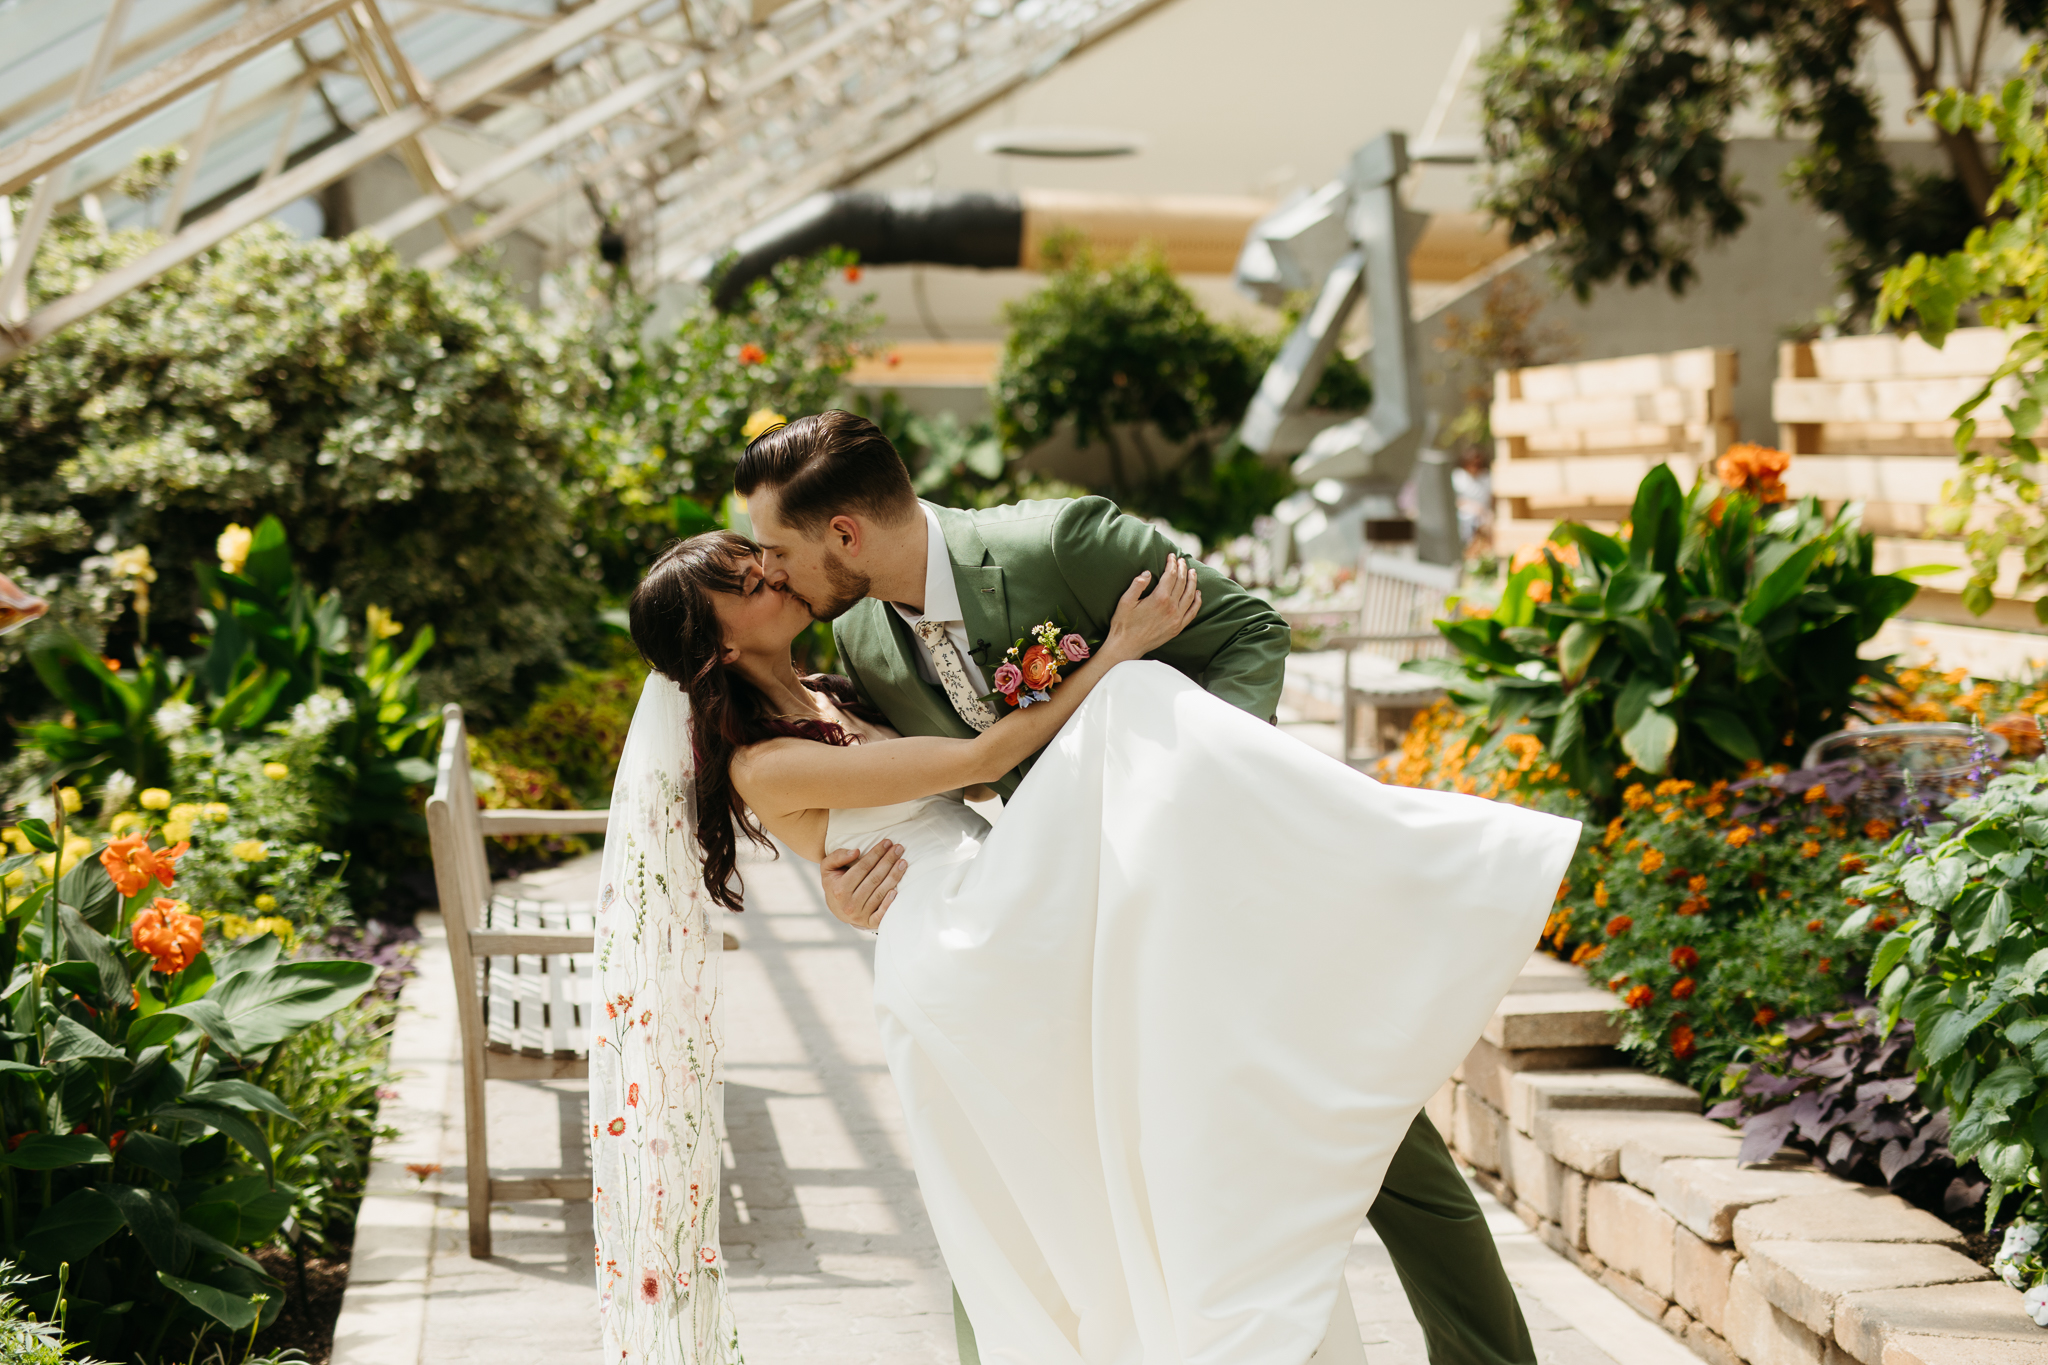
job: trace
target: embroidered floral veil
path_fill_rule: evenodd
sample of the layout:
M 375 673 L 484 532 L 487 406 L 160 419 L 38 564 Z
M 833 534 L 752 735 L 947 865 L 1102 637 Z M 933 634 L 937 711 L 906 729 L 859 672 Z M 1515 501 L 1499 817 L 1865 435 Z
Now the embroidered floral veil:
M 616 778 L 603 860 L 596 935 L 597 997 L 591 1031 L 590 1103 L 597 1274 L 605 1359 L 661 1365 L 720 1365 L 740 1359 L 719 1244 L 722 1096 L 719 991 L 722 934 L 709 923 L 694 828 L 689 701 L 675 682 L 652 673 L 643 688 Z

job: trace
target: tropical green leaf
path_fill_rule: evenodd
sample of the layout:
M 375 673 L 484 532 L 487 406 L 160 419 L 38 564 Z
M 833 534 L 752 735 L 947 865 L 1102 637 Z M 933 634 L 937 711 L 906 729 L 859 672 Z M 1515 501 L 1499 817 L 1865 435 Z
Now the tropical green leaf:
M 235 1295 L 206 1284 L 180 1278 L 158 1270 L 158 1280 L 189 1303 L 233 1331 L 242 1332 L 256 1323 L 259 1307 L 254 1298 Z
M 1691 714 L 1690 719 L 1712 743 L 1733 757 L 1746 762 L 1762 760 L 1762 751 L 1749 727 L 1734 713 L 1716 708 L 1700 708 Z
M 73 1166 L 111 1162 L 111 1154 L 105 1143 L 91 1134 L 63 1135 L 31 1133 L 12 1149 L 0 1153 L 0 1165 L 26 1170 L 56 1170 Z
M 261 1163 L 266 1173 L 274 1178 L 271 1148 L 261 1133 L 250 1120 L 238 1112 L 215 1104 L 180 1104 L 158 1106 L 151 1114 L 152 1120 L 195 1122 L 215 1129 L 227 1135 Z
M 1648 773 L 1659 774 L 1664 772 L 1678 734 L 1677 725 L 1667 713 L 1655 707 L 1645 708 L 1635 723 L 1621 738 L 1622 749 L 1636 765 Z
M 177 1207 L 161 1192 L 136 1186 L 110 1182 L 98 1188 L 120 1211 L 127 1226 L 157 1269 L 175 1273 L 183 1271 L 190 1259 L 191 1248 L 183 1232 Z
M 184 1097 L 189 1102 L 218 1103 L 249 1111 L 264 1111 L 298 1124 L 298 1119 L 281 1099 L 269 1090 L 237 1078 L 205 1082 L 188 1089 Z
M 128 1061 L 128 1055 L 123 1049 L 108 1042 L 91 1029 L 68 1016 L 58 1016 L 54 1031 L 54 1038 L 46 1049 L 44 1055 L 46 1061 Z
M 1804 587 L 1825 547 L 1825 542 L 1817 540 L 1795 551 L 1771 571 L 1757 584 L 1743 604 L 1740 615 L 1743 623 L 1752 626 L 1761 625 L 1765 618 L 1792 600 Z
M 77 1264 L 124 1226 L 122 1214 L 113 1202 L 97 1189 L 87 1188 L 75 1191 L 44 1211 L 24 1239 L 24 1249 L 39 1260 L 50 1263 L 67 1261 Z
M 237 1044 L 233 1049 L 239 1056 L 268 1047 L 360 998 L 375 983 L 379 969 L 370 963 L 331 960 L 288 963 L 266 971 L 242 973 L 217 982 L 205 1003 L 215 1006 Z

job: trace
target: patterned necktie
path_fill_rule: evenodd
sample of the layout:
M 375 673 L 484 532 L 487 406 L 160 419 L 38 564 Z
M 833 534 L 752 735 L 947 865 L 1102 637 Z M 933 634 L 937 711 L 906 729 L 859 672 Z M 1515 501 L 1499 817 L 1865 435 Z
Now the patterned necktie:
M 978 732 L 985 731 L 999 719 L 994 709 L 973 692 L 960 652 L 942 623 L 922 618 L 913 625 L 915 635 L 926 646 L 943 688 L 955 710 L 963 720 Z

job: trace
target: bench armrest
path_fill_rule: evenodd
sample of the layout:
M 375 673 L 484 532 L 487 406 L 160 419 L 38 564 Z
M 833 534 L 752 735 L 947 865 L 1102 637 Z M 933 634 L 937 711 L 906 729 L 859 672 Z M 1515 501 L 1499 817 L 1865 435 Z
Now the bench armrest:
M 544 956 L 589 954 L 594 948 L 594 932 L 515 928 L 489 928 L 468 931 L 468 939 L 471 953 L 479 957 L 530 955 Z
M 1443 641 L 1444 637 L 1438 631 L 1425 632 L 1358 635 L 1345 635 L 1330 637 L 1322 643 L 1322 650 L 1349 649 L 1368 644 L 1387 643 L 1411 643 Z
M 479 810 L 477 815 L 482 835 L 489 837 L 505 837 L 549 833 L 604 833 L 608 825 L 609 811 L 601 811 L 519 810 Z

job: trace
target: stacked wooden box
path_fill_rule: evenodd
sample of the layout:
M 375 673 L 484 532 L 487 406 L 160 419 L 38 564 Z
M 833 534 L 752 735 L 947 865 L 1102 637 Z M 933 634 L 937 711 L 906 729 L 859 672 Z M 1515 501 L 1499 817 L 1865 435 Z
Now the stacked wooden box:
M 1489 418 L 1497 449 L 1492 476 L 1496 501 L 1495 546 L 1503 554 L 1543 539 L 1558 520 L 1570 519 L 1609 529 L 1626 517 L 1641 479 L 1655 465 L 1666 462 L 1688 486 L 1703 463 L 1709 464 L 1739 437 L 1732 409 L 1738 364 L 1732 348 L 1698 348 L 1686 351 L 1499 371 Z
M 1994 591 L 1999 599 L 1983 618 L 1971 616 L 1961 604 L 1968 559 L 1959 540 L 1937 536 L 1931 518 L 1957 468 L 1954 410 L 1980 389 L 2005 356 L 2011 337 L 2001 329 L 1979 328 L 1955 331 L 1940 350 L 1913 336 L 1861 336 L 1782 344 L 1772 403 L 1781 447 L 1794 455 L 1786 485 L 1794 496 L 1816 495 L 1829 504 L 1861 501 L 1865 526 L 1878 534 L 1877 566 L 1884 571 L 1931 564 L 1957 565 L 1954 571 L 1920 580 L 1923 590 L 1883 640 L 1885 647 L 1930 649 L 1943 663 L 1989 674 L 2008 673 L 2048 654 L 2048 642 L 2031 609 L 2039 589 L 2018 590 L 2020 555 L 2007 552 Z M 2016 395 L 2016 384 L 2005 380 L 1977 413 L 1977 447 L 1987 449 L 2012 433 L 2002 410 Z

